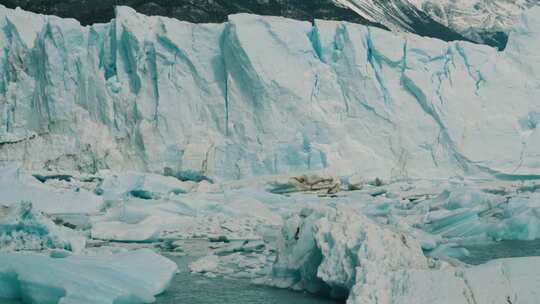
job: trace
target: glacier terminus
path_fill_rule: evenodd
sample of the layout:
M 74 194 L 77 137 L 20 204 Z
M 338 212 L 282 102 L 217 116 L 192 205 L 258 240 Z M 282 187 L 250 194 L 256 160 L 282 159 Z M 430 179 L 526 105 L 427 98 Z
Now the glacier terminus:
M 143 15 L 126 6 L 117 6 L 112 22 L 83 26 L 78 21 L 0 6 L 0 299 L 24 303 L 262 303 L 329 303 L 366 304 L 527 304 L 540 302 L 540 124 L 540 8 L 532 8 L 515 17 L 505 49 L 458 40 L 447 41 L 340 21 L 318 20 L 307 22 L 280 17 L 245 14 L 230 15 L 224 24 L 191 23 L 165 17 Z M 226 294 L 224 286 L 230 286 L 238 294 Z
M 166 166 L 176 170 L 193 170 L 225 180 L 302 171 L 327 170 L 345 175 L 361 171 L 364 175 L 386 177 L 434 177 L 467 174 L 491 176 L 539 175 L 537 126 L 540 116 L 536 97 L 539 89 L 537 55 L 534 49 L 538 35 L 535 9 L 525 17 L 504 51 L 463 42 L 446 42 L 409 35 L 398 35 L 359 25 L 329 21 L 317 21 L 314 25 L 276 17 L 232 15 L 228 23 L 195 25 L 166 18 L 143 16 L 126 7 L 119 7 L 113 23 L 81 28 L 76 21 L 32 14 L 18 10 L 2 9 L 2 45 L 0 95 L 2 99 L 0 160 L 3 164 L 16 163 L 26 167 L 95 172 L 104 168 L 162 172 Z

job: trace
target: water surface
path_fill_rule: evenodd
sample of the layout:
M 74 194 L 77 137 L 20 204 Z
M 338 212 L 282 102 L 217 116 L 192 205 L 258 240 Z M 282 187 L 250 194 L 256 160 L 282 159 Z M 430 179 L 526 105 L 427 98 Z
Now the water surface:
M 175 304 L 179 303 L 200 304 L 291 304 L 334 304 L 341 303 L 328 299 L 324 299 L 302 292 L 295 292 L 290 290 L 273 288 L 251 284 L 249 280 L 237 279 L 210 278 L 197 274 L 190 274 L 188 270 L 187 265 L 195 259 L 192 257 L 181 257 L 167 256 L 177 263 L 181 272 L 176 275 L 169 288 L 165 293 L 157 297 L 156 303 L 161 304 Z
M 495 259 L 521 257 L 536 256 L 540 256 L 540 240 L 524 241 L 513 240 L 511 241 L 505 241 L 474 245 L 469 245 L 464 247 L 469 251 L 470 255 L 459 259 L 464 262 L 473 265 L 479 265 Z

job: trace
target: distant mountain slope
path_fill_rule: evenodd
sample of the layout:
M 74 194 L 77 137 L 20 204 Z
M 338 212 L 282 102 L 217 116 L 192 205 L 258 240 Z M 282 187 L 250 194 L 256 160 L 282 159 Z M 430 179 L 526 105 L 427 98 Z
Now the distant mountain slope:
M 435 20 L 429 15 L 419 9 L 406 0 L 333 0 L 338 6 L 347 7 L 369 21 L 379 23 L 394 31 L 403 31 L 415 33 L 422 36 L 433 37 L 448 41 L 459 40 L 470 40 L 459 33 Z
M 412 3 L 406 0 L 314 0 L 310 1 L 300 0 L 179 0 L 175 1 L 165 0 L 102 0 L 98 1 L 82 0 L 0 0 L 0 4 L 13 8 L 18 6 L 29 11 L 78 19 L 84 25 L 109 22 L 114 16 L 114 6 L 119 5 L 129 6 L 144 14 L 165 16 L 196 23 L 216 23 L 225 21 L 228 15 L 242 12 L 263 15 L 276 15 L 301 20 L 311 20 L 317 19 L 332 20 L 341 20 L 395 30 L 412 32 L 424 36 L 433 37 L 448 41 L 459 40 L 471 40 L 502 48 L 506 43 L 506 35 L 499 36 L 490 34 L 495 39 L 475 39 L 476 35 L 465 35 L 460 31 L 463 27 L 451 27 L 452 23 L 441 17 L 434 18 L 439 10 L 428 0 L 416 0 Z M 424 12 L 423 7 L 427 8 Z
M 457 33 L 475 42 L 491 45 L 503 49 L 507 43 L 508 33 L 512 28 L 523 11 L 533 6 L 540 4 L 540 0 L 375 0 L 333 0 L 336 4 L 349 8 L 368 20 L 380 23 L 393 30 L 411 32 L 426 36 L 433 36 L 438 37 L 446 33 Z
M 316 19 L 333 20 L 340 20 L 381 27 L 395 31 L 404 31 L 448 41 L 465 40 L 488 45 L 503 49 L 506 45 L 509 31 L 514 25 L 519 15 L 526 9 L 540 4 L 540 0 L 314 0 L 310 1 L 302 0 L 156 0 L 149 1 L 141 0 L 0 0 L 0 3 L 10 8 L 20 7 L 30 11 L 78 19 L 84 25 L 109 22 L 114 16 L 114 6 L 119 5 L 129 6 L 146 15 L 155 15 L 172 17 L 181 20 L 197 23 L 217 23 L 226 21 L 228 15 L 239 13 L 252 13 L 262 15 L 276 15 L 295 19 L 312 21 Z
M 1 0 L 0 4 L 13 8 L 18 6 L 26 10 L 46 14 L 51 14 L 63 17 L 77 18 L 84 25 L 108 22 L 114 17 L 114 6 L 121 5 L 129 6 L 144 14 L 165 16 L 196 23 L 216 23 L 226 21 L 228 15 L 238 13 L 252 13 L 262 15 L 277 15 L 302 20 L 324 19 L 331 20 L 342 20 L 365 24 L 372 23 L 347 8 L 337 6 L 330 0 L 314 0 L 310 1 L 300 0 L 178 0 L 174 1 L 166 0 L 98 0 Z

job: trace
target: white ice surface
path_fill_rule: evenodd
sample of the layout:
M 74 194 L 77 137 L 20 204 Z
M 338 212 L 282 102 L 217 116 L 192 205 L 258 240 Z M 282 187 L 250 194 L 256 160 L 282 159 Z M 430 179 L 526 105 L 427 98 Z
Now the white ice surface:
M 457 267 L 431 261 L 424 257 L 419 244 L 414 238 L 392 230 L 387 226 L 375 223 L 352 210 L 340 205 L 334 207 L 304 209 L 298 214 L 289 217 L 284 226 L 281 244 L 278 248 L 278 253 L 269 284 L 327 294 L 347 300 L 347 304 L 459 304 L 532 303 L 537 302 L 540 283 L 540 258 L 534 257 L 495 260 L 483 265 L 471 267 Z M 216 256 L 211 267 L 216 268 Z
M 505 51 L 458 41 L 450 43 L 411 35 L 400 35 L 360 25 L 333 21 L 302 22 L 275 17 L 266 17 L 243 14 L 231 16 L 225 24 L 192 24 L 162 17 L 146 17 L 125 6 L 117 8 L 116 18 L 111 23 L 82 27 L 75 21 L 20 12 L 1 7 L 0 12 L 0 55 L 0 164 L 21 164 L 27 168 L 95 172 L 104 168 L 158 172 L 169 166 L 174 171 L 192 170 L 214 178 L 229 180 L 271 174 L 324 170 L 335 175 L 358 173 L 371 177 L 448 177 L 458 175 L 492 176 L 514 178 L 540 174 L 538 125 L 539 63 L 535 40 L 539 41 L 540 9 L 531 9 L 518 22 Z
M 87 303 L 106 304 L 150 303 L 155 300 L 154 296 L 164 291 L 178 269 L 175 263 L 147 249 L 101 257 L 77 256 L 56 259 L 41 255 L 29 254 L 0 253 L 0 298 L 19 299 L 34 303 Z
M 11 166 L 6 168 L 0 168 L 0 203 L 8 206 L 25 201 L 32 202 L 33 206 L 36 210 L 50 214 L 61 213 L 65 214 L 72 213 L 97 213 L 101 208 L 103 204 L 103 199 L 87 190 L 83 189 L 76 190 L 74 189 L 61 189 L 42 183 L 35 178 L 27 171 Z
M 383 227 L 364 216 L 345 206 L 339 205 L 335 207 L 306 208 L 286 220 L 278 247 L 278 255 L 273 271 L 273 285 L 307 290 L 311 292 L 328 292 L 333 296 L 344 297 L 355 286 L 362 294 L 362 299 L 384 298 L 386 287 L 389 283 L 387 273 L 404 269 L 427 269 L 427 262 L 417 241 L 409 236 Z M 329 292 L 324 290 L 330 288 Z
M 99 174 L 103 181 L 99 188 L 103 193 L 104 200 L 117 200 L 129 196 L 131 191 L 141 190 L 157 196 L 166 196 L 174 192 L 178 192 L 182 193 L 189 192 L 194 185 L 188 182 L 183 182 L 175 178 L 156 174 L 148 174 L 133 172 L 114 173 L 109 171 L 100 171 Z
M 361 292 L 355 289 L 347 302 L 349 304 L 430 304 L 434 303 L 449 304 L 467 304 L 472 303 L 485 304 L 508 303 L 521 304 L 536 303 L 539 297 L 538 290 L 540 286 L 540 260 L 536 257 L 528 257 L 526 258 L 519 258 L 496 260 L 487 264 L 465 269 L 421 270 L 405 270 L 400 272 L 386 274 L 392 281 L 392 286 L 384 291 L 388 296 L 388 300 L 372 299 L 365 301 L 360 296 Z

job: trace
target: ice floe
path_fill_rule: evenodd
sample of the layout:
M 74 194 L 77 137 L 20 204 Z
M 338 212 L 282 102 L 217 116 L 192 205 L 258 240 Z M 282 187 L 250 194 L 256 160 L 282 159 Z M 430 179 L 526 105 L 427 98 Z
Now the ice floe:
M 71 256 L 63 258 L 54 258 L 42 255 L 28 254 L 0 253 L 0 299 L 17 299 L 33 303 L 127 303 L 149 303 L 155 300 L 154 296 L 164 291 L 178 269 L 175 263 L 149 250 L 145 249 L 107 256 Z

